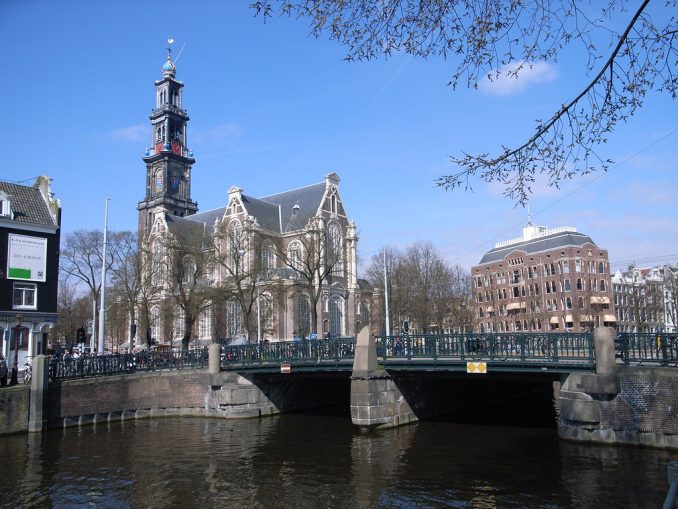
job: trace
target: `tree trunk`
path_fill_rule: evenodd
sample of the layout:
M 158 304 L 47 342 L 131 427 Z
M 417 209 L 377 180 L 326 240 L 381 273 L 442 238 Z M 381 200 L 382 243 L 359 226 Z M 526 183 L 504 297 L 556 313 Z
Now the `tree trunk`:
M 195 320 L 195 319 L 187 314 L 186 313 L 186 317 L 184 321 L 185 329 L 184 334 L 182 338 L 182 351 L 188 350 L 189 344 L 192 337 L 192 330 Z

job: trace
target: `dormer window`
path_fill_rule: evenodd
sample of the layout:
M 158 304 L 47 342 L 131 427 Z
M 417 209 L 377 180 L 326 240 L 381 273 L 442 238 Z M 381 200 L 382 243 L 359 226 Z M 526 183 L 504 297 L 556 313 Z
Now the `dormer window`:
M 0 217 L 11 217 L 11 205 L 10 201 L 9 196 L 4 193 L 0 192 Z

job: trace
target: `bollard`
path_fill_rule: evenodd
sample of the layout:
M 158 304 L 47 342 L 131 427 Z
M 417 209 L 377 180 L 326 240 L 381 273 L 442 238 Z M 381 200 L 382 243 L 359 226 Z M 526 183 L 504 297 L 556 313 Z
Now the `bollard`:
M 43 355 L 39 355 L 33 358 L 29 408 L 29 424 L 28 428 L 29 432 L 40 432 L 46 429 L 47 419 L 46 407 L 49 377 L 48 366 L 49 368 L 49 357 Z
M 221 345 L 217 343 L 213 343 L 209 345 L 208 362 L 208 369 L 210 374 L 216 374 L 220 373 L 221 369 Z
M 602 375 L 605 374 L 617 374 L 617 368 L 615 356 L 614 335 L 614 329 L 607 327 L 599 327 L 594 330 L 595 357 L 596 369 L 596 374 Z

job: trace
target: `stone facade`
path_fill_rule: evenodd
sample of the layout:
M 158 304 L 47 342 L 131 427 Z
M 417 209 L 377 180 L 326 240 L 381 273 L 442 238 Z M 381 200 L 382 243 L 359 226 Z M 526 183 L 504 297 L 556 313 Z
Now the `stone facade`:
M 162 80 L 156 82 L 156 106 L 151 115 L 152 144 L 143 160 L 146 164 L 145 198 L 139 202 L 139 240 L 146 257 L 142 277 L 152 288 L 147 299 L 137 312 L 138 330 L 137 344 L 150 340 L 175 346 L 190 326 L 192 338 L 224 340 L 246 335 L 249 341 L 276 341 L 311 336 L 352 336 L 360 326 L 371 323 L 372 291 L 368 284 L 357 277 L 357 225 L 349 219 L 339 191 L 339 177 L 334 173 L 327 174 L 323 182 L 255 199 L 237 186 L 229 188 L 225 207 L 198 213 L 198 206 L 191 196 L 193 153 L 187 146 L 188 116 L 183 108 L 183 83 L 176 80 L 176 69 L 169 54 Z M 187 317 L 190 306 L 180 303 L 167 269 L 158 277 L 150 276 L 151 271 L 162 272 L 158 267 L 171 265 L 168 245 L 178 245 L 185 251 L 184 260 L 211 290 L 214 298 L 189 311 L 195 316 Z M 201 244 L 191 252 L 189 244 Z M 195 287 L 186 294 L 199 290 Z

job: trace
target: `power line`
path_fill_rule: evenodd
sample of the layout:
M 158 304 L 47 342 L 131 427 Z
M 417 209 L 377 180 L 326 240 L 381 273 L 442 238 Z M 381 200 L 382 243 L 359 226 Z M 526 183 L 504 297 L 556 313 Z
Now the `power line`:
M 602 172 L 576 188 L 568 192 L 561 197 L 538 210 L 535 214 L 539 214 L 553 207 L 575 193 L 580 191 L 587 186 L 601 179 L 629 161 L 666 139 L 678 132 L 678 128 L 676 128 L 657 139 L 621 161 L 615 164 L 606 172 Z M 510 232 L 521 226 L 524 223 L 516 223 L 477 245 L 467 252 L 451 261 L 452 264 L 458 264 L 460 260 L 468 256 L 477 252 L 486 246 L 503 237 Z M 381 250 L 363 255 L 367 258 L 379 252 Z M 671 257 L 676 255 L 667 255 Z

